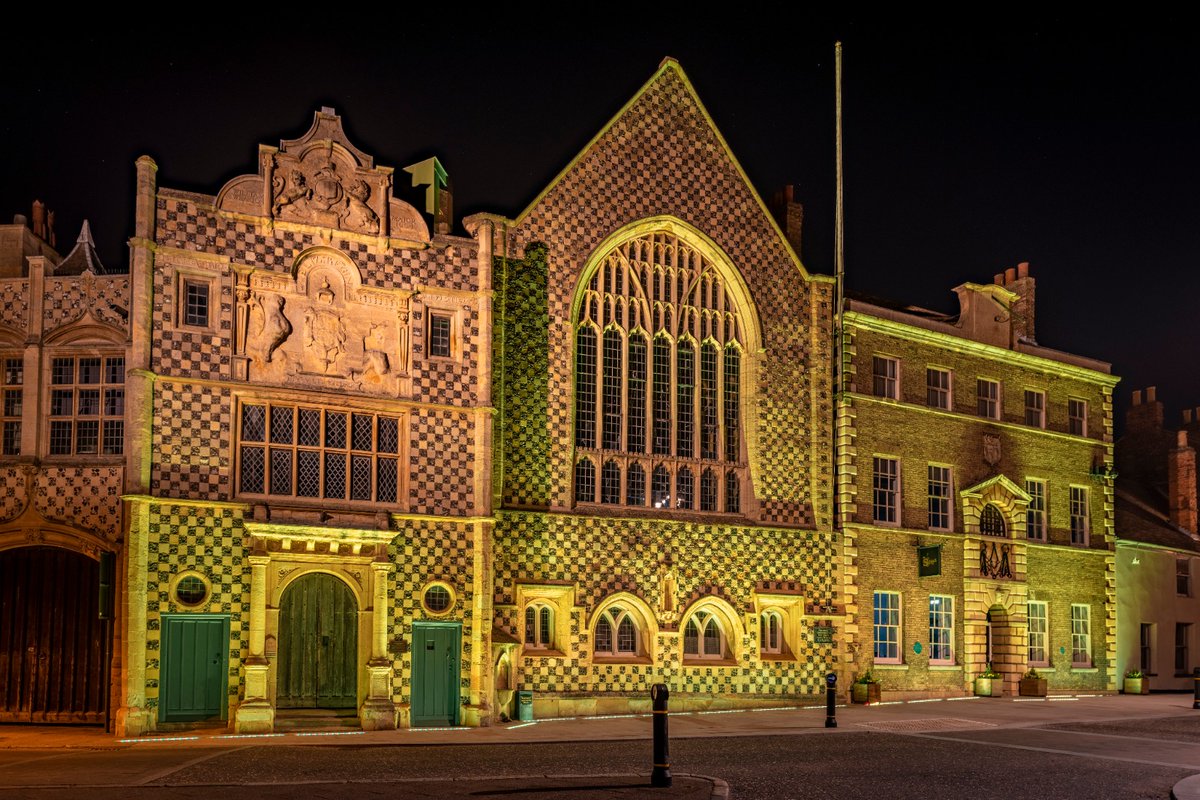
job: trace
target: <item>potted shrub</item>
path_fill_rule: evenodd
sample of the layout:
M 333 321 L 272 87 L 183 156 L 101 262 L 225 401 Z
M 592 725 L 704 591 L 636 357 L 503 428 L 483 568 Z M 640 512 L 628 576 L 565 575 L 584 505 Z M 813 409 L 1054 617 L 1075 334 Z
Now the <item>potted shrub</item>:
M 974 685 L 974 693 L 976 696 L 989 697 L 998 697 L 1003 695 L 1003 676 L 998 672 L 994 670 L 990 662 L 989 662 L 981 673 L 975 678 Z
M 854 681 L 852 685 L 852 703 L 868 704 L 880 702 L 880 682 L 873 675 L 872 671 L 868 670 Z
M 1131 669 L 1125 674 L 1123 685 L 1123 690 L 1125 694 L 1148 694 L 1149 690 L 1149 679 L 1138 669 Z
M 1047 697 L 1047 679 L 1041 677 L 1036 668 L 1030 668 L 1023 676 L 1019 683 L 1019 695 L 1030 697 Z

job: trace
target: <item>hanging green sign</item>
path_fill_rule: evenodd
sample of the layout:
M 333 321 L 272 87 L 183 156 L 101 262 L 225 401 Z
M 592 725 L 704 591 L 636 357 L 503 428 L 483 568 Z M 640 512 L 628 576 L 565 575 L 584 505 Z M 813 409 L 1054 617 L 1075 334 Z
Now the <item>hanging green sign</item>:
M 940 545 L 918 547 L 918 573 L 919 577 L 941 576 L 942 554 L 942 549 Z

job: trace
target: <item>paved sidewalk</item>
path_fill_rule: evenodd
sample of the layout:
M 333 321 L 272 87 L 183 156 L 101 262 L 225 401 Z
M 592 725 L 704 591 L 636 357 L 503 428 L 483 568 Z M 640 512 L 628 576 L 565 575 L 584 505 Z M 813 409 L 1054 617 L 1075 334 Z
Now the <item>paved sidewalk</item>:
M 672 740 L 736 736 L 838 736 L 847 732 L 875 732 L 1065 754 L 1078 757 L 1156 764 L 1200 773 L 1200 711 L 1192 711 L 1192 695 L 1162 694 L 1146 696 L 1064 696 L 1039 700 L 1020 698 L 970 698 L 885 703 L 837 708 L 838 728 L 826 728 L 824 707 L 673 713 L 669 721 Z M 16 796 L 45 800 L 76 798 L 84 785 L 93 800 L 138 800 L 157 796 L 154 787 L 192 762 L 249 747 L 312 746 L 368 748 L 413 745 L 480 745 L 650 740 L 649 714 L 543 720 L 478 728 L 431 728 L 368 732 L 340 730 L 294 732 L 255 736 L 235 736 L 222 727 L 122 740 L 91 727 L 0 725 L 0 799 Z M 293 796 L 300 791 L 312 797 L 391 796 L 454 798 L 497 796 L 605 798 L 646 797 L 722 798 L 729 791 L 719 777 L 677 775 L 671 790 L 649 789 L 647 775 L 564 775 L 532 774 L 481 779 L 288 784 L 205 784 L 170 786 L 170 797 L 185 800 L 219 794 L 231 800 Z M 1178 798 L 1200 798 L 1200 794 L 1188 794 L 1191 778 L 1177 785 Z M 72 777 L 63 780 L 67 763 Z M 1153 733 L 1169 724 L 1170 731 Z M 1134 728 L 1136 735 L 1120 735 Z

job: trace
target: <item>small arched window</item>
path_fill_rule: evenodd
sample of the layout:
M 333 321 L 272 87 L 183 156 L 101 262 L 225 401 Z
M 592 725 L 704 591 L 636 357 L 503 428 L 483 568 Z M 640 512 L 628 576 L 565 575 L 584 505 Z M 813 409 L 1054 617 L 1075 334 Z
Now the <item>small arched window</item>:
M 695 613 L 689 618 L 684 631 L 684 659 L 725 659 L 725 635 L 715 615 L 703 610 Z
M 987 503 L 982 510 L 980 518 L 980 533 L 984 535 L 999 537 L 1004 537 L 1006 534 L 1006 528 L 1003 516 L 998 508 L 993 503 Z
M 525 647 L 532 649 L 552 649 L 554 645 L 554 611 L 549 605 L 539 603 L 527 605 L 525 612 Z
M 778 611 L 768 610 L 760 614 L 760 649 L 763 654 L 781 654 L 783 650 L 783 636 L 782 617 Z
M 596 624 L 594 642 L 594 655 L 605 657 L 633 656 L 639 653 L 641 636 L 636 622 L 632 614 L 623 607 L 614 605 L 602 612 Z

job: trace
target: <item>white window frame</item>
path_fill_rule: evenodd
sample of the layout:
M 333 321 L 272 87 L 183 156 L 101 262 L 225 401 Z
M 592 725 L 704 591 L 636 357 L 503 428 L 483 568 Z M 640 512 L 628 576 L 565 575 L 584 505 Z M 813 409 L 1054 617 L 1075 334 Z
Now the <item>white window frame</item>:
M 1024 393 L 1025 403 L 1025 425 L 1040 429 L 1046 429 L 1046 391 L 1034 389 L 1026 389 Z M 1031 422 L 1031 411 L 1033 418 Z
M 927 377 L 926 383 L 928 407 L 948 411 L 953 409 L 953 370 L 937 367 L 926 367 Z M 945 386 L 935 385 L 932 379 L 934 375 L 945 376 Z M 929 402 L 933 397 L 940 398 L 937 402 Z
M 1090 668 L 1092 664 L 1092 645 L 1090 629 L 1090 606 L 1085 604 L 1071 604 L 1071 656 L 1073 668 Z M 1077 658 L 1081 653 L 1086 659 L 1084 660 Z
M 1043 601 L 1030 600 L 1027 607 L 1027 661 L 1030 666 L 1049 667 L 1049 648 L 1048 603 Z
M 874 456 L 872 475 L 872 519 L 875 524 L 899 527 L 901 518 L 901 508 L 900 459 L 886 456 Z M 890 474 L 881 474 L 880 465 L 890 465 Z M 880 488 L 880 480 L 890 480 L 891 488 Z M 884 503 L 879 502 L 882 497 Z
M 523 638 L 523 645 L 526 650 L 546 651 L 555 649 L 556 608 L 548 602 L 531 602 L 525 606 Z M 545 619 L 548 613 L 549 619 Z
M 638 613 L 626 603 L 616 602 L 604 609 L 597 617 L 592 631 L 593 641 L 593 657 L 604 660 L 638 659 L 644 654 L 645 634 L 642 630 Z M 633 649 L 621 649 L 619 631 L 621 623 L 626 617 L 630 620 L 634 633 Z M 600 650 L 598 632 L 602 622 L 607 622 L 610 627 L 611 635 L 610 650 Z
M 1048 485 L 1046 480 L 1035 478 L 1026 478 L 1025 489 L 1031 498 L 1026 513 L 1026 535 L 1029 540 L 1046 542 L 1048 533 L 1047 497 L 1048 493 Z M 1033 490 L 1035 486 L 1040 488 L 1040 493 Z
M 702 608 L 690 614 L 684 622 L 683 627 L 683 659 L 685 663 L 697 661 L 719 661 L 728 659 L 728 647 L 726 631 L 720 616 L 707 608 Z M 715 625 L 718 635 L 718 642 L 715 652 L 709 649 L 706 632 L 710 624 Z M 687 628 L 692 625 L 696 625 L 696 652 L 687 652 Z
M 900 359 L 890 356 L 874 355 L 872 359 L 872 388 L 874 396 L 892 400 L 899 400 L 900 372 Z M 880 367 L 884 367 L 881 373 Z
M 1088 487 L 1071 485 L 1069 502 L 1070 514 L 1070 543 L 1074 546 L 1088 547 L 1090 540 L 1090 493 Z
M 1088 426 L 1087 422 L 1088 408 L 1088 402 L 1082 398 L 1068 397 L 1068 434 L 1084 437 L 1088 437 Z M 1075 413 L 1078 408 L 1079 414 Z
M 953 529 L 954 521 L 953 488 L 953 472 L 950 466 L 938 464 L 929 464 L 927 468 L 928 516 L 928 526 L 930 530 L 941 530 L 948 531 Z M 935 525 L 935 515 L 944 517 L 945 525 Z M 944 494 L 934 494 L 935 485 L 943 488 Z M 941 471 L 942 475 L 935 481 L 935 471 Z M 940 510 L 934 511 L 935 503 L 944 507 Z
M 874 664 L 902 664 L 902 650 L 901 646 L 903 625 L 902 604 L 902 595 L 898 592 L 881 590 L 873 592 L 873 642 Z M 886 607 L 881 608 L 880 599 L 887 599 Z M 884 635 L 881 640 L 881 631 Z
M 955 664 L 954 631 L 955 624 L 954 611 L 954 597 L 942 595 L 929 595 L 929 664 L 933 666 L 949 666 Z M 944 648 L 945 656 L 937 656 L 939 648 Z
M 1177 596 L 1188 597 L 1192 596 L 1191 569 L 1191 558 L 1184 556 L 1182 557 L 1176 557 L 1176 592 Z
M 977 381 L 977 408 L 978 416 L 989 419 L 998 420 L 1002 419 L 1002 389 L 1000 381 L 979 377 Z M 983 392 L 985 387 L 992 387 L 987 393 Z
M 761 612 L 759 616 L 760 634 L 759 639 L 760 653 L 767 655 L 782 655 L 786 648 L 786 638 L 784 632 L 784 616 L 780 610 L 773 608 Z M 770 625 L 774 622 L 776 642 L 770 643 Z

